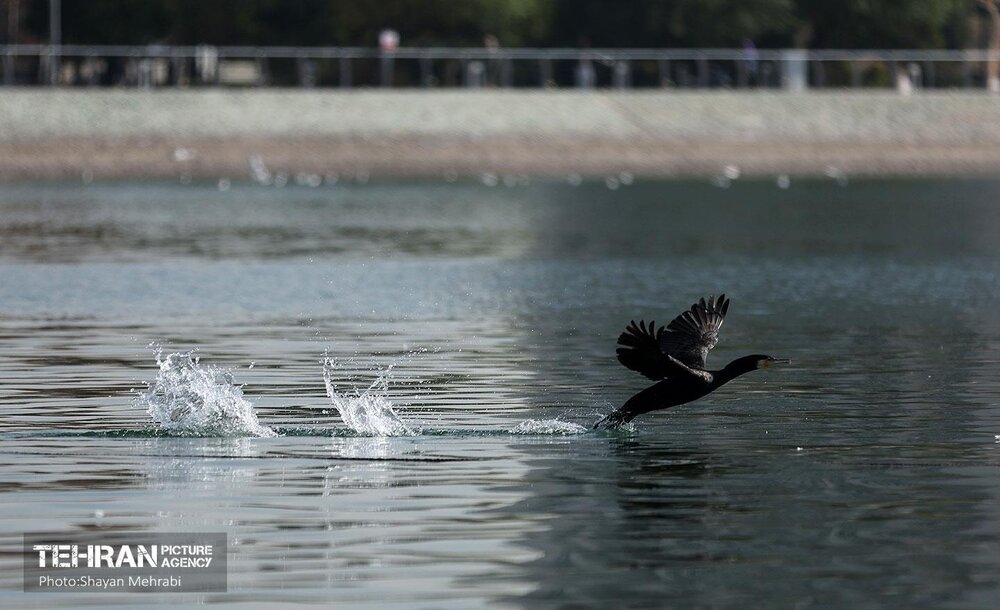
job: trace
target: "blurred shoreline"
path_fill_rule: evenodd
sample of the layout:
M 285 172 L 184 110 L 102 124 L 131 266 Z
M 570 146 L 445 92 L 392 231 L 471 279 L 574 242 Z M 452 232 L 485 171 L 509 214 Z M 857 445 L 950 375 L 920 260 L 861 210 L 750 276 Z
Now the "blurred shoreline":
M 250 178 L 253 171 L 290 174 L 446 177 L 488 173 L 545 176 L 632 174 L 650 177 L 739 175 L 967 175 L 1000 173 L 1000 102 L 982 92 L 918 92 L 908 97 L 892 92 L 754 92 L 461 90 L 134 90 L 12 89 L 0 94 L 0 179 L 11 181 L 41 179 Z

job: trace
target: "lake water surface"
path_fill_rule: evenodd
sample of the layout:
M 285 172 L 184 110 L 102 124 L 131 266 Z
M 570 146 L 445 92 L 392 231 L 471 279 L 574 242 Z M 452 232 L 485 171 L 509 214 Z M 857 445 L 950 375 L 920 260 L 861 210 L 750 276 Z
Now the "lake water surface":
M 2 186 L 0 195 L 0 607 L 138 607 L 208 603 L 266 609 L 280 602 L 352 608 L 870 607 L 996 608 L 1000 595 L 1000 180 L 853 181 L 847 186 L 817 179 L 780 189 L 771 181 L 737 181 L 723 190 L 702 182 L 649 182 L 609 190 L 602 181 L 488 187 L 477 182 L 340 184 L 321 188 L 151 184 Z M 20 592 L 22 533 L 101 531 L 226 531 L 230 545 L 228 594 L 36 594 Z M 791 358 L 793 364 L 748 374 L 699 402 L 638 418 L 630 430 L 590 432 L 593 423 L 648 383 L 615 362 L 615 339 L 630 319 L 668 321 L 699 297 L 724 291 L 733 301 L 710 366 L 752 352 Z M 387 429 L 346 425 L 331 398 L 344 410 L 373 409 Z M 195 396 L 195 406 L 177 410 L 176 396 Z

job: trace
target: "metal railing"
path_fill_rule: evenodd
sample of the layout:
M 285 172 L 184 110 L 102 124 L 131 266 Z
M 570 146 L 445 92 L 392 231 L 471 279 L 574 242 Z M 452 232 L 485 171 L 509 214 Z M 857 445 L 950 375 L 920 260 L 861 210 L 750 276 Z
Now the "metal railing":
M 1000 54 L 983 50 L 890 50 L 602 49 L 470 48 L 399 48 L 390 52 L 368 47 L 238 47 L 180 46 L 0 45 L 0 83 L 7 85 L 174 87 L 225 86 L 378 87 L 524 87 L 631 88 L 668 87 L 691 88 L 781 88 L 795 90 L 830 87 L 970 88 L 997 87 L 987 79 L 987 63 L 1000 60 Z

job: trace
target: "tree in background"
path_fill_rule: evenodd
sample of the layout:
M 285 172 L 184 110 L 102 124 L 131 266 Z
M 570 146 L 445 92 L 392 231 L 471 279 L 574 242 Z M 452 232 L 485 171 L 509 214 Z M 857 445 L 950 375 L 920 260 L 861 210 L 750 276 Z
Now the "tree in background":
M 346 0 L 62 0 L 63 42 L 70 44 L 172 44 L 346 46 L 373 46 L 381 29 L 391 27 L 400 32 L 404 45 L 481 46 L 485 34 L 493 34 L 505 45 L 543 44 L 550 23 L 551 3 L 546 0 L 386 0 L 370 3 Z M 29 13 L 25 23 L 38 41 L 47 39 L 48 0 L 22 0 Z
M 966 18 L 972 9 L 969 0 L 798 0 L 797 14 L 804 27 L 801 44 L 810 48 L 865 48 L 876 49 L 899 48 L 914 49 L 956 47 L 965 39 L 962 30 Z
M 162 1 L 128 0 L 106 1 L 63 0 L 61 4 L 62 20 L 62 43 L 67 44 L 147 44 L 163 40 L 169 35 L 172 24 L 169 18 L 167 3 Z M 48 41 L 49 13 L 49 0 L 20 0 L 20 7 L 23 23 L 24 42 L 44 42 Z
M 503 46 L 688 47 L 738 47 L 745 38 L 762 47 L 857 48 L 960 48 L 967 42 L 970 19 L 977 14 L 978 0 L 630 0 L 626 2 L 611 0 L 379 0 L 373 3 L 356 0 L 62 0 L 63 42 L 87 44 L 144 44 L 295 45 L 374 46 L 379 31 L 388 26 L 400 32 L 403 45 L 480 46 L 486 34 L 495 35 Z M 47 40 L 49 0 L 19 0 L 23 42 Z
M 668 2 L 660 0 L 635 0 L 625 3 L 608 0 L 555 0 L 553 14 L 548 39 L 553 46 L 636 47 L 736 47 L 746 38 L 783 45 L 788 41 L 797 21 L 792 0 L 676 0 Z

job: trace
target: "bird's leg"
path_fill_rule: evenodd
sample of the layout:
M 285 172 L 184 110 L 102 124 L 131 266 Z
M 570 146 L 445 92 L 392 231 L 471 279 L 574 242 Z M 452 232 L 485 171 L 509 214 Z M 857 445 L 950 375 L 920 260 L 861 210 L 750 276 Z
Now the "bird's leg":
M 631 420 L 633 416 L 628 414 L 620 408 L 604 417 L 594 425 L 593 429 L 597 430 L 606 429 L 616 429 L 623 424 Z

